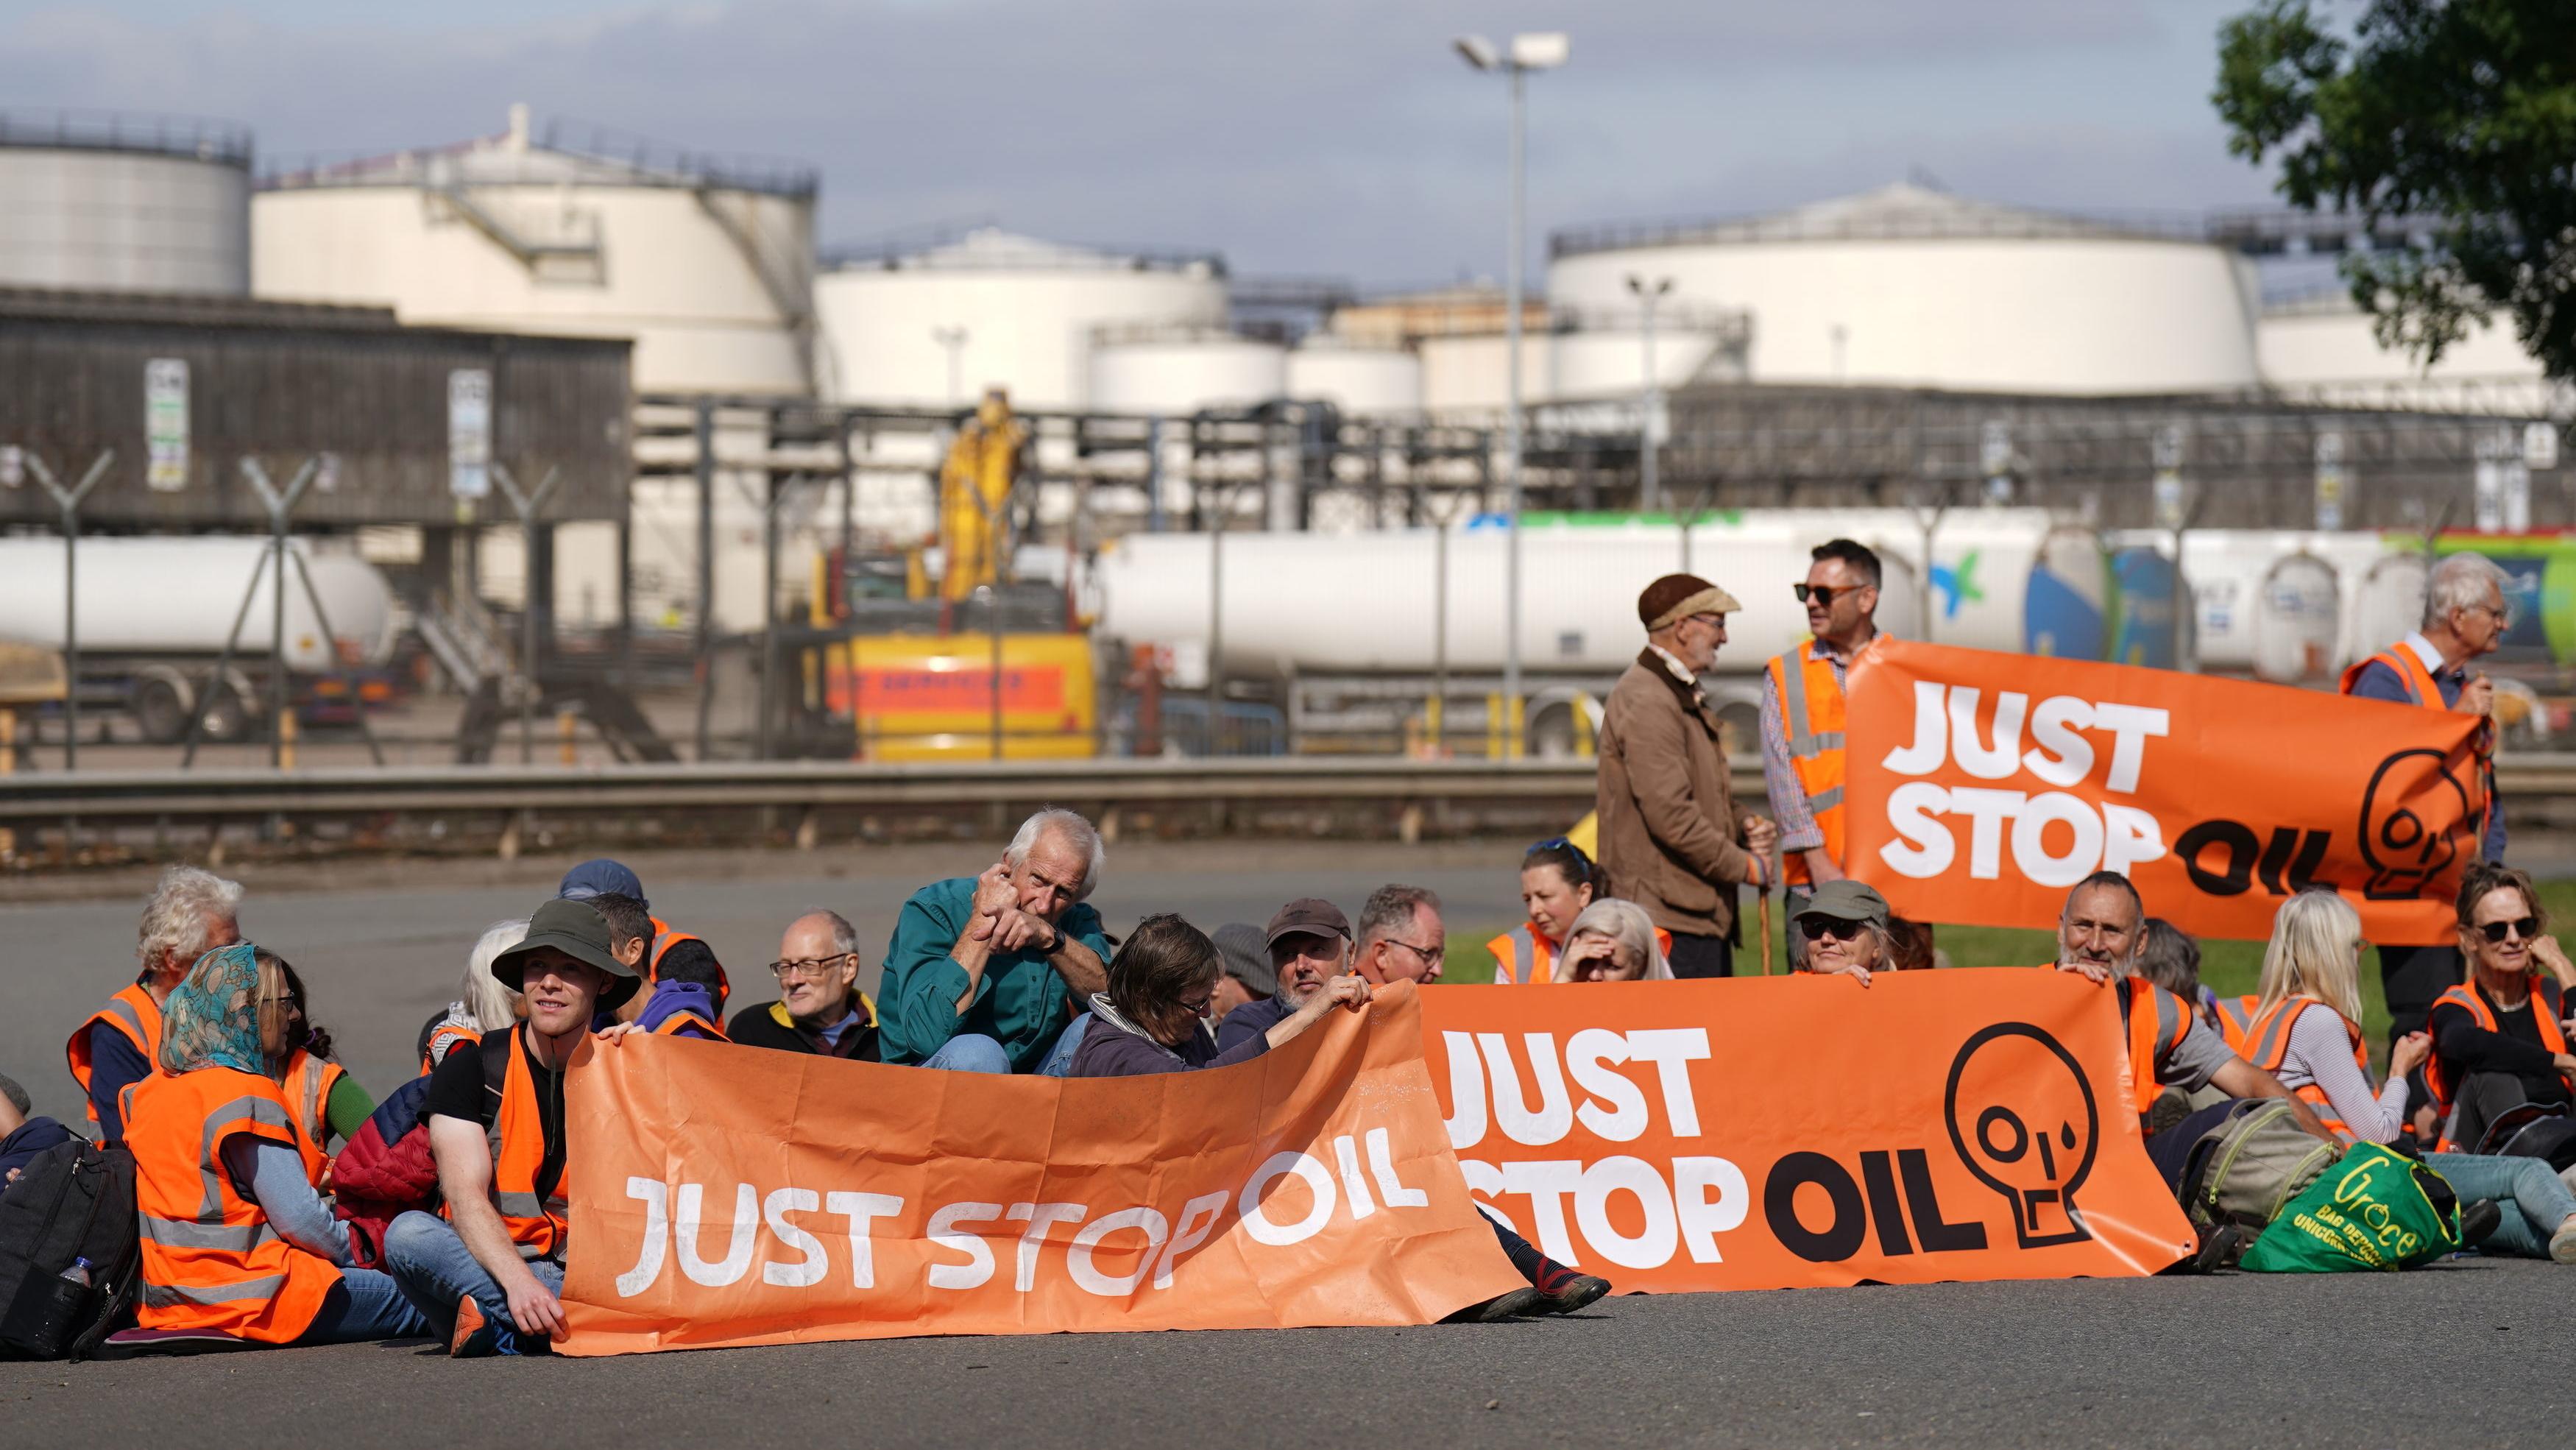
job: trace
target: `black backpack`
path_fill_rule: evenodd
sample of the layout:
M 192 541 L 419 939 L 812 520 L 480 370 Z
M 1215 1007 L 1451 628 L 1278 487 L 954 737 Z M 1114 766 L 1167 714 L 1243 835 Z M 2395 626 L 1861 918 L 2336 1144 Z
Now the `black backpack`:
M 109 1334 L 132 1321 L 139 1280 L 139 1243 L 134 1159 L 127 1151 L 77 1139 L 41 1153 L 0 1196 L 0 1353 L 21 1358 L 78 1360 L 92 1355 Z M 90 1260 L 93 1282 L 67 1321 L 54 1310 L 64 1273 L 81 1257 Z

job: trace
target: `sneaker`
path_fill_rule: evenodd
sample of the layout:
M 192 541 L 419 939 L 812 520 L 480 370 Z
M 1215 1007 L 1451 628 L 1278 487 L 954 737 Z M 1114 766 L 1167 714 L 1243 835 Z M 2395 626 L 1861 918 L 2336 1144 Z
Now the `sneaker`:
M 1543 1296 L 1536 1288 L 1521 1288 L 1463 1308 L 1446 1317 L 1442 1323 L 1488 1323 L 1545 1312 Z
M 473 1295 L 460 1296 L 449 1346 L 450 1357 L 478 1357 L 497 1353 L 498 1330 L 487 1321 Z
M 2555 1264 L 2576 1264 L 2576 1218 L 2571 1218 L 2558 1229 L 2549 1242 L 2549 1257 Z
M 1540 1297 L 1540 1312 L 1562 1315 L 1576 1312 L 1598 1300 L 1610 1292 L 1613 1286 L 1606 1279 L 1580 1273 L 1551 1261 L 1544 1264 L 1534 1286 Z
M 2502 1222 L 2501 1208 L 2494 1201 L 2482 1199 L 2473 1201 L 2458 1211 L 2459 1243 L 2464 1247 L 2476 1246 L 2493 1234 Z M 2560 1236 L 2569 1238 L 2571 1255 L 2576 1255 L 2576 1237 L 2563 1228 Z M 2553 1254 L 2557 1240 L 2553 1239 Z

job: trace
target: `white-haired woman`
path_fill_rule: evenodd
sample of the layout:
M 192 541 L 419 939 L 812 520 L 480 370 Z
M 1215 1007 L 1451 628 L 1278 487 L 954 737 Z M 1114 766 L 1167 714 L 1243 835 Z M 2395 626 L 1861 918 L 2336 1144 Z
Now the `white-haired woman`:
M 1674 973 L 1658 945 L 1655 925 L 1642 906 L 1620 899 L 1595 900 L 1577 915 L 1568 931 L 1558 980 L 1572 982 L 1674 980 Z
M 2365 946 L 2360 916 L 2350 904 L 2331 891 L 2311 890 L 2292 895 L 2280 908 L 2264 955 L 2256 1013 L 2247 1031 L 2247 1060 L 2275 1075 L 2296 1096 L 2312 1104 L 2330 1129 L 2348 1140 L 2388 1144 L 2397 1137 L 2406 1117 L 2409 1073 L 2429 1055 L 2430 1039 L 2421 1031 L 2401 1037 L 2392 1049 L 2388 1081 L 2375 1091 L 2370 1084 L 2359 1018 L 2357 962 Z M 2477 1247 L 2486 1253 L 2576 1262 L 2576 1197 L 2542 1159 L 2434 1152 L 2422 1160 L 2449 1181 L 2463 1203 L 2491 1199 L 2501 1211 L 2501 1223 Z
M 204 952 L 236 943 L 242 886 L 199 868 L 173 865 L 162 873 L 139 921 L 137 951 L 140 974 L 78 1028 L 67 1043 L 68 1069 L 87 1097 L 93 1137 L 114 1147 L 123 1141 L 120 1096 L 124 1088 L 150 1075 L 162 1043 L 162 1005 Z
M 424 1076 L 457 1047 L 478 1042 L 487 1032 L 506 1031 L 525 1014 L 521 997 L 501 984 L 491 970 L 494 960 L 524 939 L 529 925 L 526 918 L 495 923 L 484 931 L 470 951 L 458 998 L 426 1026 L 420 1042 Z

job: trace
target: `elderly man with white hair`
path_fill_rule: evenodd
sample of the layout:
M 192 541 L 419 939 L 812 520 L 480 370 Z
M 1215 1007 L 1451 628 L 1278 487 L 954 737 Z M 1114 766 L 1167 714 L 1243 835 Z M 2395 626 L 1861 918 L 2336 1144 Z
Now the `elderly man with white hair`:
M 1098 912 L 1086 903 L 1098 881 L 1106 853 L 1090 822 L 1071 810 L 1048 808 L 1027 818 L 998 862 L 977 876 L 954 878 L 923 887 L 905 903 L 887 947 L 879 995 L 879 1048 L 885 1062 L 955 1070 L 1064 1076 L 1089 1017 L 1078 1013 L 1094 993 L 1106 990 L 1109 948 Z
M 2444 557 L 2429 573 L 2420 630 L 2347 669 L 2340 682 L 2344 695 L 2490 717 L 2478 734 L 2477 753 L 2486 790 L 2487 813 L 2480 832 L 2482 858 L 2502 862 L 2507 844 L 2503 813 L 2494 788 L 2493 683 L 2468 665 L 2499 648 L 2513 621 L 2503 593 L 2505 572 L 2482 555 L 2463 552 Z M 2378 955 L 2390 1020 L 2390 1045 L 2426 1027 L 2432 1003 L 2446 989 L 2463 981 L 2464 961 L 2455 945 L 2378 947 Z
M 119 1097 L 124 1088 L 149 1076 L 161 1045 L 162 1005 L 203 953 L 239 942 L 240 885 L 198 868 L 176 865 L 165 870 L 143 912 L 138 931 L 139 975 L 82 1024 L 67 1042 L 68 1070 L 87 1098 L 93 1136 L 112 1146 L 121 1144 L 124 1136 Z

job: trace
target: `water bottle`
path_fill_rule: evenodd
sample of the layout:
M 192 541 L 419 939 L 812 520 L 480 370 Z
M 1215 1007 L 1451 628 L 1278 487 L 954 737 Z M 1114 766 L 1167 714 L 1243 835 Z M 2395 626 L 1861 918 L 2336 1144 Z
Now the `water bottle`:
M 94 1287 L 93 1264 L 85 1257 L 78 1257 L 73 1265 L 50 1280 L 32 1280 L 23 1284 L 0 1329 L 0 1341 L 30 1357 L 51 1359 L 60 1355 L 84 1321 Z

